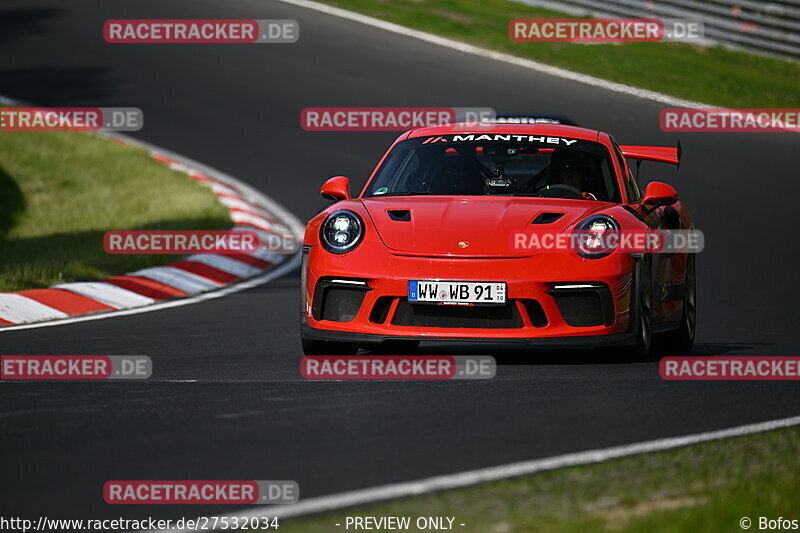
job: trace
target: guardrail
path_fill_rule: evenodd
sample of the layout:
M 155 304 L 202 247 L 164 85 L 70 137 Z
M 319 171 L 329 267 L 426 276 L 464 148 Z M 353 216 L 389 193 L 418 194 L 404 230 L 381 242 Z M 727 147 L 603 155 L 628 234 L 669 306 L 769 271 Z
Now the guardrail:
M 672 18 L 703 21 L 705 37 L 710 40 L 757 52 L 786 57 L 796 60 L 800 59 L 800 0 L 782 0 L 778 2 L 763 2 L 752 0 L 570 0 L 569 3 L 550 0 L 515 0 L 521 3 L 572 13 L 581 12 L 599 16 Z

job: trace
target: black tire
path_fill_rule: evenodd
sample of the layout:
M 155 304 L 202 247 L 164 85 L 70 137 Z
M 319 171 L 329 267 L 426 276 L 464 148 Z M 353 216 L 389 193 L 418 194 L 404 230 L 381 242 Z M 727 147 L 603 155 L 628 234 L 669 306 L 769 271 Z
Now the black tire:
M 358 350 L 358 344 L 354 343 L 319 340 L 315 340 L 302 338 L 302 348 L 305 355 L 356 355 Z
M 639 277 L 637 281 L 636 294 L 638 309 L 636 341 L 633 345 L 623 348 L 622 354 L 625 361 L 646 361 L 650 359 L 652 351 L 653 333 L 653 317 L 651 268 L 649 260 L 645 257 L 640 264 Z
M 679 328 L 664 335 L 664 345 L 674 353 L 685 353 L 690 352 L 694 344 L 696 329 L 696 254 L 688 253 L 686 261 L 686 272 L 684 284 L 683 312 Z
M 378 354 L 391 355 L 414 355 L 419 347 L 420 342 L 411 340 L 389 340 L 382 343 L 374 344 L 364 347 Z

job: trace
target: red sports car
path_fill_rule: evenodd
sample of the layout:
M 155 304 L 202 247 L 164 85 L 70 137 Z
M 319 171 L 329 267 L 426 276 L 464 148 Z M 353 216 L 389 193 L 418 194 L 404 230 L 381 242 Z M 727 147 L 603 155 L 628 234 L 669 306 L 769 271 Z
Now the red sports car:
M 689 351 L 695 334 L 695 253 L 645 253 L 640 250 L 594 246 L 592 239 L 565 239 L 571 245 L 551 248 L 524 246 L 531 242 L 557 242 L 559 236 L 588 233 L 595 237 L 616 232 L 635 234 L 664 230 L 690 230 L 693 223 L 672 186 L 654 181 L 641 193 L 627 160 L 679 163 L 680 148 L 619 146 L 608 133 L 562 124 L 457 124 L 412 130 L 401 135 L 388 150 L 358 197 L 351 198 L 347 177 L 332 177 L 320 188 L 323 196 L 336 201 L 307 224 L 303 249 L 301 338 L 306 355 L 355 354 L 359 347 L 392 353 L 413 353 L 421 340 L 520 342 L 535 346 L 614 347 L 640 357 L 650 354 L 653 333 L 662 334 L 675 350 Z

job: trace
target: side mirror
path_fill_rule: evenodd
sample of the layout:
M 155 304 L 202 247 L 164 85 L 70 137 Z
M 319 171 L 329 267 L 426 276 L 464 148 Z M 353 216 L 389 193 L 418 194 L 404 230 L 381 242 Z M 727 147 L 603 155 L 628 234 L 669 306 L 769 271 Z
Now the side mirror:
M 352 198 L 349 191 L 350 187 L 349 179 L 344 176 L 336 176 L 327 180 L 321 187 L 320 192 L 323 198 L 338 201 Z
M 644 206 L 649 206 L 653 209 L 663 206 L 671 205 L 678 201 L 679 197 L 677 191 L 671 186 L 662 182 L 651 182 L 647 186 L 640 204 Z

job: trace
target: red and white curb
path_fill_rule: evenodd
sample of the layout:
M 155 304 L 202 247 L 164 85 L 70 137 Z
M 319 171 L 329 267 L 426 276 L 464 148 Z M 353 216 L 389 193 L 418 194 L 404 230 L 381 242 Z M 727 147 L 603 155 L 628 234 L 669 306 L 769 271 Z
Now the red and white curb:
M 102 318 L 188 304 L 252 287 L 266 282 L 299 266 L 299 253 L 288 255 L 266 250 L 269 235 L 291 236 L 295 242 L 301 243 L 304 229 L 299 220 L 269 198 L 238 180 L 191 160 L 165 150 L 119 135 L 103 135 L 116 142 L 148 149 L 153 159 L 174 169 L 186 173 L 191 179 L 210 188 L 222 204 L 226 206 L 234 223 L 233 231 L 252 231 L 259 235 L 263 246 L 257 253 L 233 255 L 205 254 L 191 255 L 167 265 L 147 268 L 97 281 L 65 283 L 48 288 L 0 294 L 0 331 Z

